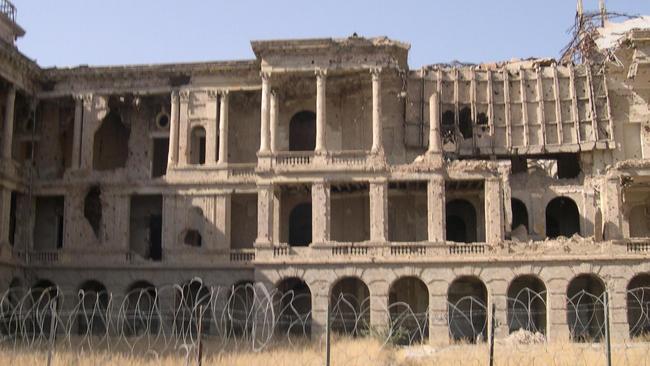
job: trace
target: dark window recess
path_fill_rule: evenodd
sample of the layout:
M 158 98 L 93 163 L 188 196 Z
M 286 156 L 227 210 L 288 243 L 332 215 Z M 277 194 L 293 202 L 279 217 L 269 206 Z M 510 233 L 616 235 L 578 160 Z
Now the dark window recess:
M 515 156 L 514 155 L 511 159 L 511 173 L 514 174 L 523 173 L 527 173 L 528 169 L 527 160 L 525 157 Z
M 459 129 L 464 139 L 472 138 L 473 134 L 472 128 L 471 109 L 468 107 L 463 107 L 459 112 Z
M 311 151 L 315 149 L 316 133 L 316 113 L 309 111 L 302 111 L 295 114 L 290 121 L 289 146 L 289 151 Z
M 580 216 L 578 208 L 574 201 L 572 199 L 565 197 L 557 197 L 549 202 L 546 208 L 546 236 L 549 238 L 555 238 L 559 236 L 569 237 L 580 233 Z
M 92 228 L 94 233 L 96 237 L 99 237 L 100 232 L 100 228 L 102 216 L 102 212 L 101 191 L 99 186 L 92 186 L 86 195 L 84 202 L 84 215 L 86 219 Z
M 312 241 L 312 205 L 309 203 L 302 203 L 293 208 L 290 214 L 289 221 L 289 245 L 296 246 L 308 246 Z
M 487 126 L 489 121 L 488 116 L 483 112 L 482 112 L 477 115 L 477 125 L 482 126 Z
M 150 259 L 157 261 L 162 260 L 162 215 L 151 215 L 149 221 L 150 255 Z
M 58 215 L 57 218 L 57 249 L 61 249 L 63 246 L 63 237 L 64 219 L 63 215 Z
M 93 158 L 93 165 L 94 169 L 102 171 L 116 169 L 125 166 L 129 153 L 128 145 L 130 134 L 130 129 L 123 122 L 119 113 L 115 111 L 111 111 L 104 119 L 101 124 L 94 137 Z
M 169 138 L 155 138 L 153 141 L 153 151 L 152 174 L 152 178 L 160 177 L 166 175 L 169 146 Z
M 581 171 L 579 154 L 562 154 L 557 156 L 557 170 L 558 178 L 563 179 L 567 179 L 576 178 L 580 175 Z
M 202 243 L 202 239 L 201 235 L 197 230 L 191 229 L 186 231 L 184 238 L 184 244 L 189 246 L 196 247 L 201 247 Z
M 199 164 L 203 165 L 204 163 L 205 165 L 206 157 L 206 140 L 205 136 L 204 136 L 200 138 L 199 145 Z
M 513 230 L 522 225 L 526 227 L 526 231 L 528 231 L 528 216 L 527 209 L 524 203 L 517 199 L 512 199 L 511 202 L 512 218 L 512 222 L 511 229 Z
M 453 111 L 447 110 L 442 114 L 441 125 L 441 131 L 442 135 L 443 143 L 453 142 L 454 140 L 455 130 L 454 125 L 455 127 L 455 115 Z
M 157 123 L 160 128 L 167 128 L 169 124 L 169 117 L 168 115 L 163 113 L 159 117 Z

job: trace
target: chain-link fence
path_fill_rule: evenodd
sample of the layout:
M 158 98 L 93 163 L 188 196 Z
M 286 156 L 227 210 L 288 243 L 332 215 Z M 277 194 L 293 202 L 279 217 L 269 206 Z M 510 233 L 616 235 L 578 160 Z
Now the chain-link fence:
M 261 284 L 247 283 L 232 287 L 206 287 L 199 279 L 183 284 L 156 288 L 143 284 L 120 296 L 92 289 L 70 292 L 54 287 L 25 289 L 13 288 L 4 293 L 0 301 L 0 358 L 3 364 L 96 364 L 98 360 L 106 364 L 197 364 L 249 365 L 253 364 L 284 365 L 367 365 L 487 364 L 491 361 L 500 365 L 539 364 L 547 365 L 608 364 L 636 365 L 649 363 L 650 346 L 646 341 L 650 331 L 650 288 L 641 287 L 628 290 L 626 308 L 614 308 L 609 305 L 607 292 L 596 289 L 573 291 L 566 299 L 567 340 L 560 342 L 547 342 L 547 293 L 536 288 L 523 287 L 506 300 L 506 324 L 500 324 L 494 305 L 488 306 L 485 296 L 475 295 L 450 297 L 445 310 L 430 311 L 427 304 L 393 301 L 379 312 L 371 308 L 368 293 L 332 292 L 324 325 L 313 321 L 312 296 L 294 285 L 291 290 L 271 289 Z M 609 318 L 628 319 L 629 327 L 624 330 L 609 327 Z M 383 316 L 387 321 L 386 326 L 378 327 L 370 322 L 371 316 Z

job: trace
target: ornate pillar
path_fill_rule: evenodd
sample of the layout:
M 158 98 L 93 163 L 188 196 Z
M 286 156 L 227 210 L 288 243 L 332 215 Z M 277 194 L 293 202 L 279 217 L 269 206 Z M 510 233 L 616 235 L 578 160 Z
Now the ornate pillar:
M 270 96 L 270 142 L 270 148 L 271 152 L 276 152 L 278 147 L 277 146 L 277 133 L 279 113 L 279 96 L 277 90 L 272 90 Z
M 257 238 L 255 244 L 256 247 L 268 247 L 272 246 L 273 238 L 273 226 L 275 194 L 273 185 L 269 183 L 269 184 L 258 185 L 258 209 Z
M 219 145 L 218 164 L 228 164 L 228 139 L 229 107 L 229 90 L 225 90 L 221 92 L 220 103 L 219 130 Z
M 72 154 L 71 169 L 79 169 L 81 161 L 81 144 L 82 134 L 83 112 L 83 95 L 74 95 L 75 105 L 74 123 L 73 130 L 73 141 Z
M 14 116 L 15 104 L 16 90 L 15 86 L 11 83 L 7 91 L 5 106 L 5 112 L 4 121 L 2 154 L 2 158 L 6 160 L 12 160 L 12 147 L 14 123 Z
M 372 81 L 372 119 L 373 141 L 371 151 L 373 153 L 378 153 L 383 152 L 382 130 L 383 128 L 381 118 L 382 120 L 381 89 L 381 81 L 380 76 L 381 72 L 381 68 L 371 69 Z
M 311 192 L 312 196 L 312 243 L 317 245 L 325 243 L 330 240 L 330 216 L 331 212 L 330 207 L 330 184 L 325 181 L 315 181 L 312 186 Z
M 442 150 L 441 148 L 440 129 L 439 97 L 438 93 L 434 92 L 431 96 L 429 102 L 429 110 L 430 114 L 429 123 L 429 139 L 428 154 L 440 154 Z
M 207 93 L 207 99 L 206 110 L 208 118 L 207 117 L 206 132 L 206 149 L 205 164 L 209 166 L 217 164 L 217 135 L 219 128 L 217 118 L 217 108 L 219 96 L 218 92 L 214 90 L 209 90 Z
M 432 177 L 427 186 L 428 218 L 428 242 L 444 242 L 445 240 L 445 191 L 445 181 L 443 176 L 438 175 L 433 177 Z
M 172 90 L 171 94 L 170 127 L 169 145 L 168 164 L 168 169 L 178 164 L 179 134 L 179 95 L 178 90 Z
M 369 200 L 370 202 L 370 241 L 377 243 L 382 243 L 387 241 L 387 229 L 388 225 L 387 204 L 388 183 L 384 178 L 379 180 L 370 182 Z
M 270 73 L 263 72 L 261 73 L 262 81 L 262 89 L 261 112 L 260 144 L 259 154 L 269 154 L 269 126 L 270 84 Z
M 321 69 L 316 70 L 316 122 L 316 136 L 315 153 L 323 153 L 327 151 L 326 140 L 326 86 L 327 70 Z

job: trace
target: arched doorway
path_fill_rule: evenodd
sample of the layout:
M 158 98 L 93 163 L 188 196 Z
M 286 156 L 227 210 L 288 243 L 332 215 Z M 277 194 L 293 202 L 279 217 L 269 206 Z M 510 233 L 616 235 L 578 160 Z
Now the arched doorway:
M 483 282 L 478 278 L 473 276 L 463 276 L 453 281 L 448 289 L 448 323 L 450 336 L 452 340 L 472 343 L 485 342 L 487 335 L 487 289 Z
M 530 275 L 523 275 L 515 278 L 511 283 L 508 289 L 507 296 L 507 320 L 510 333 L 522 329 L 530 332 L 546 334 L 546 302 L 547 297 L 546 288 L 543 282 L 537 277 Z
M 144 333 L 152 334 L 158 332 L 161 320 L 158 305 L 158 294 L 156 288 L 150 283 L 146 281 L 137 281 L 130 286 L 125 297 L 122 307 L 124 318 L 123 332 L 128 335 L 138 335 Z
M 110 296 L 107 291 L 105 286 L 101 283 L 95 280 L 90 280 L 83 283 L 79 290 L 79 304 L 80 306 L 78 320 L 78 335 L 100 335 L 106 333 L 108 329 L 107 312 L 109 305 Z
M 284 279 L 278 283 L 277 288 L 278 291 L 276 295 L 279 307 L 278 326 L 278 331 L 282 334 L 289 334 L 301 336 L 310 337 L 311 333 L 311 317 L 312 305 L 311 292 L 309 287 L 303 280 L 294 277 Z
M 546 208 L 546 236 L 550 238 L 555 238 L 559 236 L 569 237 L 580 233 L 580 216 L 578 208 L 575 202 L 571 199 L 567 197 L 557 197 L 550 201 Z
M 349 335 L 354 337 L 368 335 L 370 324 L 370 296 L 368 287 L 363 281 L 355 277 L 344 277 L 335 283 L 331 290 L 330 299 L 330 310 L 331 314 L 332 330 L 340 334 Z
M 316 135 L 316 114 L 311 111 L 300 111 L 291 118 L 289 125 L 289 151 L 312 151 L 315 149 Z
M 396 341 L 400 344 L 408 345 L 422 341 L 428 338 L 429 333 L 428 330 L 429 325 L 428 318 L 429 294 L 427 286 L 423 281 L 416 277 L 402 277 L 394 282 L 391 286 L 389 292 L 389 310 L 391 322 L 391 328 L 394 334 L 401 335 Z
M 627 287 L 627 316 L 629 328 L 629 333 L 631 338 L 635 338 L 639 337 L 645 339 L 650 335 L 650 273 L 643 273 L 637 275 L 631 279 Z
M 521 200 L 513 198 L 511 199 L 511 203 L 512 221 L 511 230 L 515 230 L 520 226 L 525 226 L 527 233 L 529 229 L 529 221 L 527 209 L 525 204 Z
M 567 289 L 567 321 L 570 333 L 570 337 L 573 341 L 582 342 L 591 342 L 600 341 L 604 334 L 605 319 L 604 312 L 604 297 L 605 287 L 602 281 L 596 276 L 592 274 L 584 274 L 574 277 L 571 281 Z
M 302 203 L 295 206 L 291 211 L 289 217 L 289 239 L 288 244 L 292 246 L 308 246 L 312 241 L 312 207 L 311 203 Z
M 475 208 L 469 201 L 462 199 L 454 199 L 446 204 L 446 240 L 454 242 L 468 243 L 477 242 L 477 216 Z
M 51 281 L 45 279 L 41 279 L 34 284 L 31 289 L 27 300 L 31 302 L 30 315 L 30 322 L 25 322 L 25 327 L 29 330 L 33 331 L 36 336 L 49 337 L 52 324 L 53 308 L 60 309 L 61 303 L 60 292 L 57 286 Z

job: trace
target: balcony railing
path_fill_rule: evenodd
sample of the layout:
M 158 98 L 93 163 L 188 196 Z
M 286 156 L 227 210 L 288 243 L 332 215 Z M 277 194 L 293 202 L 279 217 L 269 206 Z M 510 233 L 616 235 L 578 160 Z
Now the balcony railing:
M 275 164 L 278 166 L 306 166 L 312 164 L 314 154 L 310 151 L 291 151 L 287 152 L 280 152 L 276 153 L 275 158 Z
M 11 21 L 15 23 L 16 21 L 16 15 L 17 11 L 16 7 L 9 1 L 7 0 L 0 0 L 0 12 L 10 19 Z

